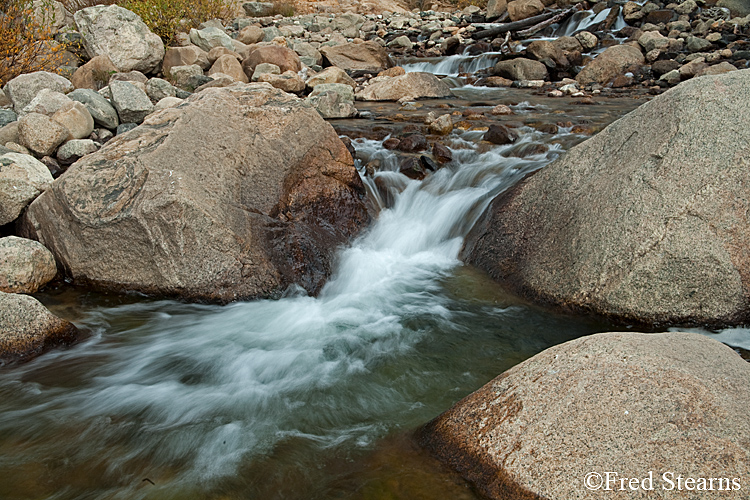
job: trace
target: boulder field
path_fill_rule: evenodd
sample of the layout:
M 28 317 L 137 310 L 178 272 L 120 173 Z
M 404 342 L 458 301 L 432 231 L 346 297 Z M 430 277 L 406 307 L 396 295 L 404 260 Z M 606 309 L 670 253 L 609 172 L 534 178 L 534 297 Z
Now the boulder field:
M 462 253 L 463 260 L 486 271 L 496 280 L 528 298 L 568 310 L 597 314 L 620 322 L 653 325 L 678 324 L 734 325 L 750 321 L 750 235 L 748 222 L 750 173 L 750 129 L 742 125 L 750 112 L 750 69 L 717 76 L 705 76 L 684 83 L 643 105 L 496 198 L 484 216 L 467 237 Z
M 687 498 L 704 499 L 727 498 L 740 493 L 750 472 L 750 420 L 746 417 L 750 400 L 750 365 L 726 345 L 695 333 L 674 333 L 659 334 L 617 333 L 596 334 L 554 346 L 508 370 L 423 427 L 417 434 L 421 444 L 475 485 L 489 499 L 554 500 L 613 498 Z M 616 473 L 615 490 L 620 488 L 619 478 L 638 478 L 636 490 L 606 491 L 606 472 Z
M 187 99 L 183 104 L 150 115 L 141 126 L 110 140 L 102 149 L 78 161 L 29 206 L 23 221 L 23 231 L 52 250 L 60 267 L 77 282 L 108 290 L 130 290 L 191 300 L 226 302 L 240 299 L 275 296 L 295 282 L 314 294 L 328 276 L 334 249 L 358 233 L 368 221 L 364 189 L 349 152 L 332 127 L 305 101 L 260 82 L 208 89 Z

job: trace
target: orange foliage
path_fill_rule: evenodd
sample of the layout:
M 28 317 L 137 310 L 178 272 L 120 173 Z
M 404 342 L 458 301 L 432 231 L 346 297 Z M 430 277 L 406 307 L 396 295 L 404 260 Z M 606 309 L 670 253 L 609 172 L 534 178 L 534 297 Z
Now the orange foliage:
M 20 74 L 43 70 L 53 70 L 58 66 L 62 53 L 62 48 L 53 40 L 54 28 L 51 26 L 53 19 L 46 19 L 43 9 L 34 10 L 31 0 L 0 0 L 0 85 L 4 85 L 8 81 Z

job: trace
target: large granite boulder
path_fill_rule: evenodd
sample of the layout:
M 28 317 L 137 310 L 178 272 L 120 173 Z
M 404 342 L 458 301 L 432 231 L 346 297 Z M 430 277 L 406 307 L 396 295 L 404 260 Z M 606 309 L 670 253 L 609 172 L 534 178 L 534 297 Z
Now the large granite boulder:
M 99 5 L 78 10 L 74 16 L 75 22 L 83 38 L 83 44 L 90 58 L 106 55 L 120 72 L 125 72 L 136 70 L 144 73 L 148 73 L 158 68 L 165 54 L 164 44 L 158 35 L 152 33 L 139 16 L 132 12 L 116 5 Z
M 384 79 L 366 87 L 356 95 L 357 100 L 372 101 L 394 101 L 405 97 L 414 99 L 419 98 L 439 98 L 451 96 L 450 87 L 433 74 L 420 72 L 414 72 L 395 77 L 380 77 Z
M 47 89 L 62 93 L 66 93 L 73 90 L 73 86 L 71 82 L 62 76 L 52 73 L 44 71 L 37 71 L 37 72 L 22 74 L 9 81 L 4 88 L 4 92 L 12 104 L 14 110 L 19 114 L 43 89 Z
M 24 361 L 42 353 L 51 347 L 74 342 L 78 335 L 78 330 L 69 322 L 53 315 L 42 304 L 32 297 L 26 295 L 0 292 L 0 365 L 16 361 Z
M 636 69 L 645 63 L 645 58 L 639 49 L 630 45 L 624 44 L 610 47 L 600 54 L 580 71 L 576 77 L 576 81 L 581 85 L 585 85 L 591 83 L 606 84 L 613 80 L 617 76 Z
M 298 55 L 292 49 L 275 44 L 258 47 L 253 50 L 243 62 L 242 67 L 249 78 L 251 78 L 257 65 L 265 63 L 273 64 L 279 67 L 281 73 L 291 71 L 295 73 L 301 70 L 301 63 Z
M 267 84 L 237 84 L 224 88 L 210 88 L 188 98 L 177 108 L 164 109 L 149 116 L 141 126 L 109 141 L 101 150 L 78 161 L 27 209 L 23 231 L 53 251 L 60 266 L 76 281 L 105 289 L 131 290 L 192 300 L 225 302 L 240 299 L 278 295 L 294 282 L 311 292 L 318 291 L 328 276 L 334 249 L 356 234 L 368 222 L 364 188 L 347 149 L 331 126 L 308 104 Z
M 746 414 L 750 401 L 750 365 L 728 346 L 695 333 L 605 333 L 585 337 L 553 347 L 510 369 L 463 400 L 420 430 L 420 442 L 471 482 L 489 499 L 582 500 L 607 498 L 716 499 L 736 496 L 750 473 L 750 420 Z M 619 491 L 622 478 L 626 478 L 625 491 Z M 637 484 L 626 481 L 637 477 Z
M 499 61 L 493 68 L 492 72 L 496 75 L 513 80 L 543 80 L 547 78 L 548 74 L 547 67 L 541 62 L 534 60 L 523 58 L 515 58 L 513 59 Z
M 367 41 L 360 43 L 349 43 L 333 46 L 320 47 L 320 52 L 332 65 L 340 68 L 351 74 L 368 73 L 376 74 L 385 69 L 392 67 L 393 64 L 384 47 L 373 41 Z
M 570 150 L 567 154 L 497 197 L 467 238 L 461 257 L 521 294 L 541 302 L 576 311 L 593 312 L 621 322 L 651 324 L 736 324 L 750 321 L 750 198 L 746 189 L 750 184 L 750 128 L 741 126 L 750 112 L 750 69 L 714 76 L 707 76 L 684 82 L 608 126 L 604 131 Z

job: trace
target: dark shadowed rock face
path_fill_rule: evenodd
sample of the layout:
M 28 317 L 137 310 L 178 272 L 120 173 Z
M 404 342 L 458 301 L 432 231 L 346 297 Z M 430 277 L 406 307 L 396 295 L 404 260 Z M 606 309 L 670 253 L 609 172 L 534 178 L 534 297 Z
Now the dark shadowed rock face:
M 535 300 L 573 310 L 597 313 L 618 321 L 651 324 L 735 324 L 750 321 L 750 190 L 750 127 L 742 126 L 750 112 L 750 71 L 745 70 L 687 81 L 628 114 L 545 168 L 499 196 L 467 238 L 461 257 L 467 262 L 487 271 L 494 279 Z
M 42 353 L 51 347 L 62 344 L 68 344 L 74 342 L 79 334 L 77 328 L 69 322 L 52 315 L 44 306 L 31 296 L 19 294 L 0 292 L 0 364 L 16 361 L 25 361 Z
M 301 100 L 265 84 L 238 84 L 224 89 L 209 89 L 193 96 L 180 106 L 151 114 L 141 126 L 107 143 L 106 147 L 74 164 L 50 189 L 49 194 L 28 210 L 23 228 L 53 251 L 60 265 L 74 280 L 107 289 L 131 290 L 192 300 L 224 302 L 244 298 L 275 296 L 295 282 L 313 293 L 319 290 L 329 274 L 333 250 L 353 237 L 369 221 L 364 201 L 364 189 L 348 151 L 331 126 Z
M 417 435 L 422 445 L 469 480 L 488 498 L 500 500 L 535 499 L 555 500 L 615 498 L 704 499 L 728 498 L 739 491 L 719 491 L 717 482 L 710 491 L 676 491 L 677 475 L 695 478 L 740 478 L 742 489 L 750 471 L 750 421 L 747 417 L 747 407 L 750 403 L 750 365 L 729 347 L 703 336 L 690 333 L 643 334 L 639 333 L 600 333 L 555 346 L 510 369 L 425 426 Z M 652 470 L 654 491 L 607 491 L 586 489 L 584 481 L 588 473 L 602 474 L 617 471 L 618 477 L 645 479 Z M 665 472 L 674 472 L 675 491 L 668 491 L 669 484 L 662 476 Z

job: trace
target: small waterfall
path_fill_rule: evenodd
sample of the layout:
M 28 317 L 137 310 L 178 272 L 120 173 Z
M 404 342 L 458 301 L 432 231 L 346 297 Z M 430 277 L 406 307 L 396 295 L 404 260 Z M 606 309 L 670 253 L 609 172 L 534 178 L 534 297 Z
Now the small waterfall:
M 493 67 L 502 55 L 500 52 L 489 52 L 478 55 L 456 55 L 440 58 L 423 58 L 416 62 L 409 62 L 405 61 L 400 64 L 407 72 L 425 72 L 443 76 L 450 76 L 455 77 L 461 74 L 470 74 L 482 70 Z

